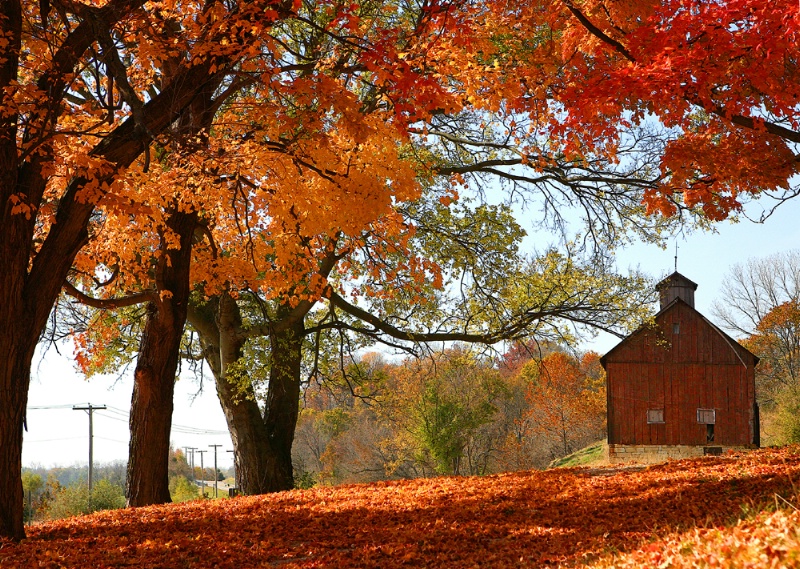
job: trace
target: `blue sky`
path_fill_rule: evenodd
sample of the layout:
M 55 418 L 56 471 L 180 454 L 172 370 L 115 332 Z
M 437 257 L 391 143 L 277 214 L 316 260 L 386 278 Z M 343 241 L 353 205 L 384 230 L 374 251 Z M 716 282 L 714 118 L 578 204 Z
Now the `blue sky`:
M 675 267 L 675 241 L 678 246 L 678 271 L 699 285 L 695 295 L 695 307 L 707 317 L 712 317 L 711 306 L 719 297 L 723 282 L 735 265 L 746 263 L 748 259 L 768 256 L 777 253 L 800 248 L 800 198 L 784 204 L 761 225 L 744 219 L 738 223 L 726 222 L 718 224 L 715 232 L 697 232 L 689 235 L 676 237 L 665 250 L 653 245 L 638 244 L 620 252 L 617 258 L 618 269 L 624 271 L 630 268 L 637 268 L 657 278 L 671 274 Z M 593 349 L 602 353 L 614 346 L 618 340 L 610 336 L 603 336 L 593 343 Z M 757 215 L 762 210 L 756 201 L 749 209 L 752 215 Z
M 28 428 L 23 445 L 23 465 L 39 464 L 44 466 L 86 464 L 88 457 L 88 420 L 86 412 L 72 410 L 71 405 L 107 405 L 109 409 L 94 414 L 94 454 L 96 463 L 126 459 L 128 438 L 126 412 L 130 407 L 132 378 L 97 377 L 87 381 L 74 371 L 71 360 L 52 351 L 35 362 L 29 399 Z M 711 304 L 718 298 L 723 280 L 734 265 L 751 259 L 800 247 L 800 198 L 782 206 L 764 225 L 747 222 L 718 224 L 716 233 L 696 233 L 678 238 L 678 270 L 697 284 L 696 308 L 711 317 Z M 185 372 L 176 386 L 172 441 L 178 447 L 191 446 L 210 450 L 207 445 L 220 444 L 219 464 L 227 468 L 232 462 L 230 453 L 223 452 L 232 448 L 225 421 L 210 376 L 206 378 L 202 394 L 196 378 Z M 674 240 L 666 250 L 650 245 L 639 244 L 618 252 L 617 263 L 619 271 L 636 268 L 655 277 L 662 277 L 674 271 Z M 619 341 L 612 336 L 604 335 L 587 344 L 588 348 L 604 353 Z M 212 464 L 210 452 L 205 455 L 206 465 Z M 759 207 L 757 202 L 751 210 L 757 214 Z

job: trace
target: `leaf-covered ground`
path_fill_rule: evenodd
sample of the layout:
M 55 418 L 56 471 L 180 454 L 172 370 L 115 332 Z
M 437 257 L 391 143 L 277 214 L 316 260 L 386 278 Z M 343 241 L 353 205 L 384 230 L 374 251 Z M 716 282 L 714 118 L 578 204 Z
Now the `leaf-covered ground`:
M 579 468 L 517 473 L 478 478 L 454 477 L 295 491 L 275 495 L 189 503 L 100 513 L 90 516 L 41 524 L 29 529 L 29 538 L 18 544 L 0 541 L 0 567 L 94 568 L 119 567 L 241 568 L 260 567 L 534 567 L 551 566 L 636 567 L 791 567 L 800 566 L 800 521 L 796 511 L 796 484 L 800 484 L 800 447 L 791 447 L 669 463 L 645 468 Z

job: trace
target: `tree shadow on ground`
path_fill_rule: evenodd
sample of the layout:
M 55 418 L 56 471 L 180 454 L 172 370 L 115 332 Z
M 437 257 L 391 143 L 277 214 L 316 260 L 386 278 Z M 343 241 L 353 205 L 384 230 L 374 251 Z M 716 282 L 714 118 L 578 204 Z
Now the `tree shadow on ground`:
M 19 544 L 5 543 L 0 551 L 0 567 L 179 567 L 190 568 L 261 567 L 541 567 L 578 564 L 618 552 L 634 550 L 655 537 L 692 528 L 729 525 L 780 496 L 789 499 L 795 494 L 794 480 L 800 480 L 800 458 L 789 452 L 760 451 L 746 455 L 683 461 L 602 475 L 585 468 L 515 473 L 479 478 L 453 477 L 307 490 L 229 500 L 206 501 L 101 513 L 32 528 L 30 538 Z

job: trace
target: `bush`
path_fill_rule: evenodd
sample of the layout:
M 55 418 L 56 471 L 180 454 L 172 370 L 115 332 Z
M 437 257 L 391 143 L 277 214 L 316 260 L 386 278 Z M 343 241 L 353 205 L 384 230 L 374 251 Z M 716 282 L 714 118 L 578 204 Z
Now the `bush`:
M 126 500 L 124 493 L 124 488 L 105 479 L 102 479 L 95 484 L 92 490 L 92 499 L 91 501 L 92 511 L 115 509 L 125 508 Z
M 93 511 L 123 508 L 126 503 L 122 487 L 105 480 L 100 480 L 93 486 L 91 504 L 89 499 L 88 486 L 84 483 L 77 483 L 59 489 L 47 507 L 44 515 L 49 519 L 57 519 L 87 514 Z
M 173 502 L 182 502 L 195 499 L 199 496 L 197 486 L 185 477 L 183 476 L 178 476 L 171 479 L 169 485 L 170 494 Z
M 788 444 L 800 442 L 800 396 L 792 389 L 786 389 L 777 397 L 777 406 L 774 421 L 777 432 L 777 441 L 781 444 Z
M 57 519 L 86 514 L 89 512 L 88 488 L 86 484 L 74 484 L 69 486 L 60 488 L 49 504 L 45 512 L 45 516 L 49 519 Z

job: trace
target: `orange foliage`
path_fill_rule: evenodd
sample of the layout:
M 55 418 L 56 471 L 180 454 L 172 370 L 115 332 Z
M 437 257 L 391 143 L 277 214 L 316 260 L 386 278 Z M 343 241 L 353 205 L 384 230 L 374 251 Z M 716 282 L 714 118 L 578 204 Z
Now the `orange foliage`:
M 226 14 L 221 6 L 171 2 L 131 14 L 125 43 L 133 62 L 128 78 L 135 92 L 146 92 L 181 53 L 232 61 L 253 81 L 219 107 L 202 144 L 161 137 L 148 152 L 158 164 L 142 159 L 109 183 L 88 184 L 80 198 L 97 204 L 104 220 L 74 264 L 89 286 L 98 266 L 117 272 L 117 280 L 102 294 L 117 295 L 147 287 L 153 260 L 174 244 L 163 230 L 165 210 L 198 210 L 209 232 L 196 246 L 193 279 L 209 295 L 242 288 L 258 289 L 265 297 L 290 303 L 321 300 L 331 282 L 344 291 L 349 281 L 358 283 L 364 295 L 383 298 L 442 282 L 442 269 L 428 260 L 416 258 L 406 245 L 414 229 L 398 212 L 395 205 L 420 197 L 420 182 L 436 176 L 437 159 L 407 149 L 425 146 L 432 117 L 463 112 L 501 123 L 521 165 L 543 174 L 558 155 L 579 161 L 598 156 L 613 163 L 623 142 L 619 129 L 653 116 L 673 130 L 661 154 L 660 180 L 643 195 L 649 212 L 675 213 L 676 199 L 716 220 L 739 208 L 740 195 L 784 187 L 799 168 L 791 147 L 757 118 L 753 128 L 740 128 L 763 108 L 793 129 L 797 129 L 796 92 L 784 86 L 797 84 L 795 34 L 797 25 L 788 0 L 769 4 L 745 0 L 686 9 L 683 2 L 596 1 L 543 3 L 533 0 L 514 4 L 492 1 L 476 3 L 431 3 L 406 22 L 396 14 L 402 9 L 388 2 L 376 11 L 368 4 L 295 4 L 279 17 L 297 21 L 298 30 L 276 24 L 277 12 L 258 3 L 242 14 Z M 107 113 L 89 100 L 70 106 L 62 130 L 53 137 L 55 157 L 48 186 L 52 202 L 42 202 L 41 238 L 50 230 L 53 206 L 69 179 L 80 174 L 98 180 L 110 166 L 92 154 L 88 138 L 66 133 L 91 131 L 101 136 L 111 129 Z M 306 17 L 330 34 L 328 46 L 300 58 L 291 48 L 295 41 L 322 42 L 299 23 Z M 25 83 L 14 91 L 15 104 L 35 109 L 43 94 Z M 30 59 L 43 66 L 47 61 L 47 42 L 32 36 Z M 13 211 L 30 217 L 37 207 L 16 194 L 10 199 Z M 76 76 L 73 91 L 97 89 L 90 77 Z M 321 265 L 330 257 L 338 259 L 336 270 L 322 274 Z M 174 15 L 183 22 L 181 32 L 166 32 Z M 382 262 L 389 257 L 410 257 L 400 264 Z M 31 21 L 38 19 L 35 3 L 29 4 Z M 469 183 L 457 173 L 454 185 Z M 302 72 L 286 71 L 304 64 Z
M 672 462 L 646 468 L 575 468 L 471 478 L 451 477 L 286 492 L 270 495 L 113 511 L 33 526 L 23 543 L 0 541 L 0 567 L 194 567 L 274 567 L 547 567 L 588 564 L 599 567 L 622 566 L 655 566 L 668 560 L 678 566 L 713 565 L 717 560 L 728 566 L 742 567 L 755 558 L 758 566 L 790 566 L 800 553 L 796 511 L 737 522 L 745 510 L 776 502 L 776 495 L 796 501 L 794 482 L 800 475 L 800 447 L 791 447 Z
M 703 567 L 729 567 L 739 569 L 774 567 L 797 567 L 800 551 L 800 513 L 794 510 L 788 512 L 780 511 L 769 514 L 763 513 L 754 519 L 741 521 L 731 528 L 723 530 L 716 528 L 701 528 L 685 533 L 678 533 L 658 542 L 646 546 L 635 552 L 592 564 L 590 567 L 619 569 L 649 567 L 668 567 L 672 569 Z
M 242 14 L 240 21 L 190 3 L 132 16 L 130 56 L 142 63 L 130 71 L 132 87 L 143 93 L 181 48 L 197 57 L 226 54 L 257 80 L 216 114 L 206 149 L 191 148 L 184 153 L 160 140 L 177 157 L 143 175 L 141 162 L 113 185 L 86 188 L 84 197 L 108 210 L 103 236 L 78 259 L 77 267 L 90 273 L 94 263 L 121 268 L 118 287 L 128 290 L 139 282 L 149 265 L 134 267 L 141 249 L 153 249 L 164 207 L 173 205 L 201 211 L 224 256 L 202 247 L 194 267 L 194 281 L 205 283 L 211 294 L 228 286 L 260 288 L 270 297 L 288 297 L 293 303 L 321 297 L 328 280 L 318 276 L 318 258 L 330 248 L 342 258 L 362 248 L 365 231 L 386 240 L 382 253 L 404 252 L 410 230 L 392 206 L 420 195 L 416 174 L 432 176 L 436 165 L 403 156 L 403 145 L 424 140 L 419 134 L 434 115 L 465 113 L 497 114 L 525 165 L 543 172 L 556 154 L 581 160 L 595 153 L 613 162 L 622 143 L 618 128 L 653 116 L 680 135 L 666 135 L 659 183 L 644 194 L 649 212 L 674 213 L 676 199 L 716 220 L 739 208 L 740 195 L 784 187 L 799 168 L 789 144 L 796 132 L 778 136 L 757 116 L 762 108 L 793 130 L 798 126 L 796 84 L 797 26 L 790 0 L 768 3 L 741 0 L 686 9 L 684 2 L 591 1 L 579 3 L 501 2 L 429 4 L 412 24 L 394 20 L 398 7 L 388 3 L 377 14 L 365 5 L 320 4 L 319 10 L 329 13 L 330 53 L 309 59 L 307 72 L 292 74 L 283 70 L 293 62 L 291 35 L 281 29 L 267 34 L 277 14 L 270 10 L 255 23 Z M 108 168 L 74 137 L 59 135 L 53 138 L 59 160 L 49 181 L 54 198 L 69 177 Z M 71 132 L 102 129 L 106 116 L 88 103 L 70 109 Z M 164 27 L 171 11 L 181 11 L 185 29 L 170 42 L 150 30 L 152 26 Z M 438 268 L 413 259 L 406 268 L 416 275 L 402 283 L 409 287 L 429 274 L 438 279 Z M 347 265 L 354 278 L 382 275 L 382 267 Z M 15 94 L 20 105 L 31 105 L 38 97 L 20 87 Z M 218 40 L 194 46 L 191 38 L 208 36 L 208 25 L 216 29 Z M 34 210 L 19 197 L 14 197 L 13 210 L 28 216 Z M 46 45 L 32 40 L 31 52 L 46 60 Z M 77 77 L 77 86 L 91 92 L 91 80 Z M 131 225 L 130 211 L 144 213 L 145 219 Z M 391 294 L 391 286 L 367 294 Z M 253 36 L 252 43 L 239 44 L 237 38 Z M 377 90 L 378 102 L 363 99 Z M 299 2 L 296 16 L 308 16 Z
M 790 300 L 774 307 L 758 322 L 755 333 L 744 340 L 743 344 L 760 358 L 756 373 L 762 390 L 759 395 L 767 399 L 776 397 L 781 389 L 788 387 L 793 391 L 797 391 L 798 365 L 798 355 L 800 355 L 800 303 L 796 300 Z
M 528 379 L 529 384 L 526 396 L 531 406 L 524 419 L 531 424 L 531 435 L 548 434 L 560 441 L 560 455 L 566 455 L 587 443 L 598 439 L 602 434 L 605 415 L 605 375 L 599 363 L 599 355 L 593 352 L 586 353 L 580 361 L 571 355 L 559 351 L 549 354 L 541 362 L 531 361 L 520 372 Z
M 673 0 L 658 2 L 575 2 L 563 1 L 575 17 L 565 23 L 561 53 L 568 54 L 575 73 L 570 73 L 558 97 L 565 105 L 568 117 L 558 129 L 565 134 L 574 129 L 576 138 L 591 146 L 606 142 L 616 147 L 614 129 L 628 120 L 635 122 L 654 116 L 665 126 L 676 130 L 666 145 L 661 160 L 662 181 L 644 197 L 649 212 L 676 213 L 675 199 L 701 210 L 709 219 L 718 220 L 739 209 L 741 196 L 771 188 L 786 189 L 798 169 L 793 142 L 798 141 L 798 71 L 796 65 L 800 19 L 796 2 L 785 0 L 767 3 L 749 0 L 698 3 Z M 578 11 L 592 27 L 578 23 Z

